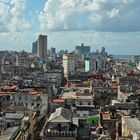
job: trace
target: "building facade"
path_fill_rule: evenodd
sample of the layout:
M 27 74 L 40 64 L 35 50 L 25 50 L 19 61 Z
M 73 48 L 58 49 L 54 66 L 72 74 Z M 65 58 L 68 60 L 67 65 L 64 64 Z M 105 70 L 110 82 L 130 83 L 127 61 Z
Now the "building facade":
M 90 46 L 84 46 L 84 44 L 81 44 L 81 46 L 76 46 L 75 49 L 76 54 L 83 55 L 85 58 L 90 52 Z
M 97 51 L 89 55 L 91 56 L 87 59 L 85 59 L 85 70 L 86 72 L 91 71 L 89 72 L 96 71 L 104 71 L 109 70 L 110 66 L 109 60 L 108 59 L 108 55 L 105 51 L 105 49 L 103 46 L 100 52 L 98 49 Z
M 64 72 L 64 76 L 67 78 L 70 73 L 75 72 L 76 68 L 76 64 L 75 55 L 74 53 L 70 53 L 68 54 L 64 54 L 63 57 L 63 64 Z
M 43 58 L 43 59 L 47 58 L 47 36 L 45 35 L 39 35 L 38 39 L 37 43 L 38 42 L 37 56 Z
M 36 42 L 33 42 L 32 47 L 32 53 L 36 55 L 37 55 L 38 43 L 38 41 L 34 41 Z

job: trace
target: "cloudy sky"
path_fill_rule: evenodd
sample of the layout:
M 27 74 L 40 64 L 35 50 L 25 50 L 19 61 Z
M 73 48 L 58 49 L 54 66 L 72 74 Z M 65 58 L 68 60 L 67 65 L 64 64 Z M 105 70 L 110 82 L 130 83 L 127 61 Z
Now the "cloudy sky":
M 32 46 L 32 42 L 36 40 L 39 34 L 47 34 L 49 47 L 56 47 L 57 50 L 64 49 L 73 50 L 74 46 L 83 43 L 87 45 L 91 45 L 93 50 L 99 49 L 103 46 L 105 46 L 108 52 L 114 54 L 140 54 L 140 15 L 139 17 L 140 9 L 140 0 L 0 0 L 0 50 L 24 50 L 31 51 Z

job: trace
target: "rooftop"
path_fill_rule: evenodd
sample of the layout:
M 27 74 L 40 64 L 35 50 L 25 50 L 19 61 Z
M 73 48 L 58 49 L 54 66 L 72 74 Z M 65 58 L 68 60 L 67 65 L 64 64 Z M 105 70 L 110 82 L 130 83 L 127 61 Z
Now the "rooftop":
M 68 56 L 75 56 L 75 54 L 73 53 L 69 53 L 64 55 Z
M 29 117 L 27 116 L 26 116 L 21 120 L 28 121 L 29 121 Z
M 64 103 L 66 101 L 63 99 L 53 99 L 53 102 L 56 103 Z
M 24 88 L 26 89 L 21 89 L 19 90 L 21 93 L 30 94 L 34 96 L 41 96 L 43 93 L 40 91 L 38 91 L 33 88 Z
M 110 120 L 111 118 L 111 114 L 109 112 L 105 112 L 103 113 L 102 114 L 103 120 Z
M 0 88 L 3 89 L 16 89 L 16 85 L 12 85 L 14 86 L 1 86 Z
M 5 96 L 9 95 L 16 94 L 16 92 L 0 92 L 0 96 Z
M 48 120 L 48 122 L 71 122 L 71 112 L 69 110 L 59 107 L 61 108 L 57 108 L 55 112 L 51 114 Z
M 5 118 L 8 119 L 21 119 L 25 116 L 23 114 L 11 113 L 6 113 Z
M 1 134 L 3 135 L 0 135 L 0 140 L 13 140 L 14 138 L 14 134 L 15 136 L 17 131 L 18 132 L 19 127 L 11 127 L 7 129 Z
M 128 126 L 133 132 L 140 133 L 140 121 L 136 118 L 131 118 L 130 116 L 126 116 L 124 117 L 123 117 Z
M 117 110 L 117 115 L 126 116 L 130 115 L 129 114 L 127 110 Z
M 75 99 L 76 100 L 81 99 L 85 100 L 83 99 L 88 100 L 92 100 L 93 99 L 92 95 L 88 94 L 87 96 L 86 92 L 84 96 L 84 93 L 79 94 L 81 93 L 77 94 L 77 92 L 72 91 L 70 92 L 66 92 L 63 94 L 61 98 L 64 99 Z

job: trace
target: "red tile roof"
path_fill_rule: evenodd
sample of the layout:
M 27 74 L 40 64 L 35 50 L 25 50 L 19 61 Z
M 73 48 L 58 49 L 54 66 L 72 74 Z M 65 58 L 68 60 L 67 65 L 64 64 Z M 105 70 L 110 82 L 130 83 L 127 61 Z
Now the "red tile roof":
M 64 103 L 66 101 L 63 99 L 53 99 L 53 102 L 56 103 Z

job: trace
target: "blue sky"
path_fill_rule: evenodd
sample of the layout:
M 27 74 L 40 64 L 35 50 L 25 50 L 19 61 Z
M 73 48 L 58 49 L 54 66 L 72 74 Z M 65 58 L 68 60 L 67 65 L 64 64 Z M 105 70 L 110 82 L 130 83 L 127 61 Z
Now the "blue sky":
M 56 47 L 57 50 L 66 49 L 70 50 L 74 49 L 75 45 L 83 43 L 87 45 L 91 45 L 93 51 L 94 50 L 99 49 L 103 46 L 105 46 L 107 51 L 114 54 L 140 54 L 140 16 L 139 17 L 140 9 L 140 0 L 47 0 L 0 0 L 0 49 L 3 50 L 7 49 L 10 50 L 17 50 L 19 51 L 24 49 L 31 52 L 32 46 L 32 42 L 36 40 L 39 34 L 48 34 L 48 47 Z
M 33 12 L 37 11 L 35 10 L 41 11 L 43 9 L 46 2 L 46 0 L 29 0 L 27 1 L 28 5 L 27 3 L 27 9 L 29 9 Z

